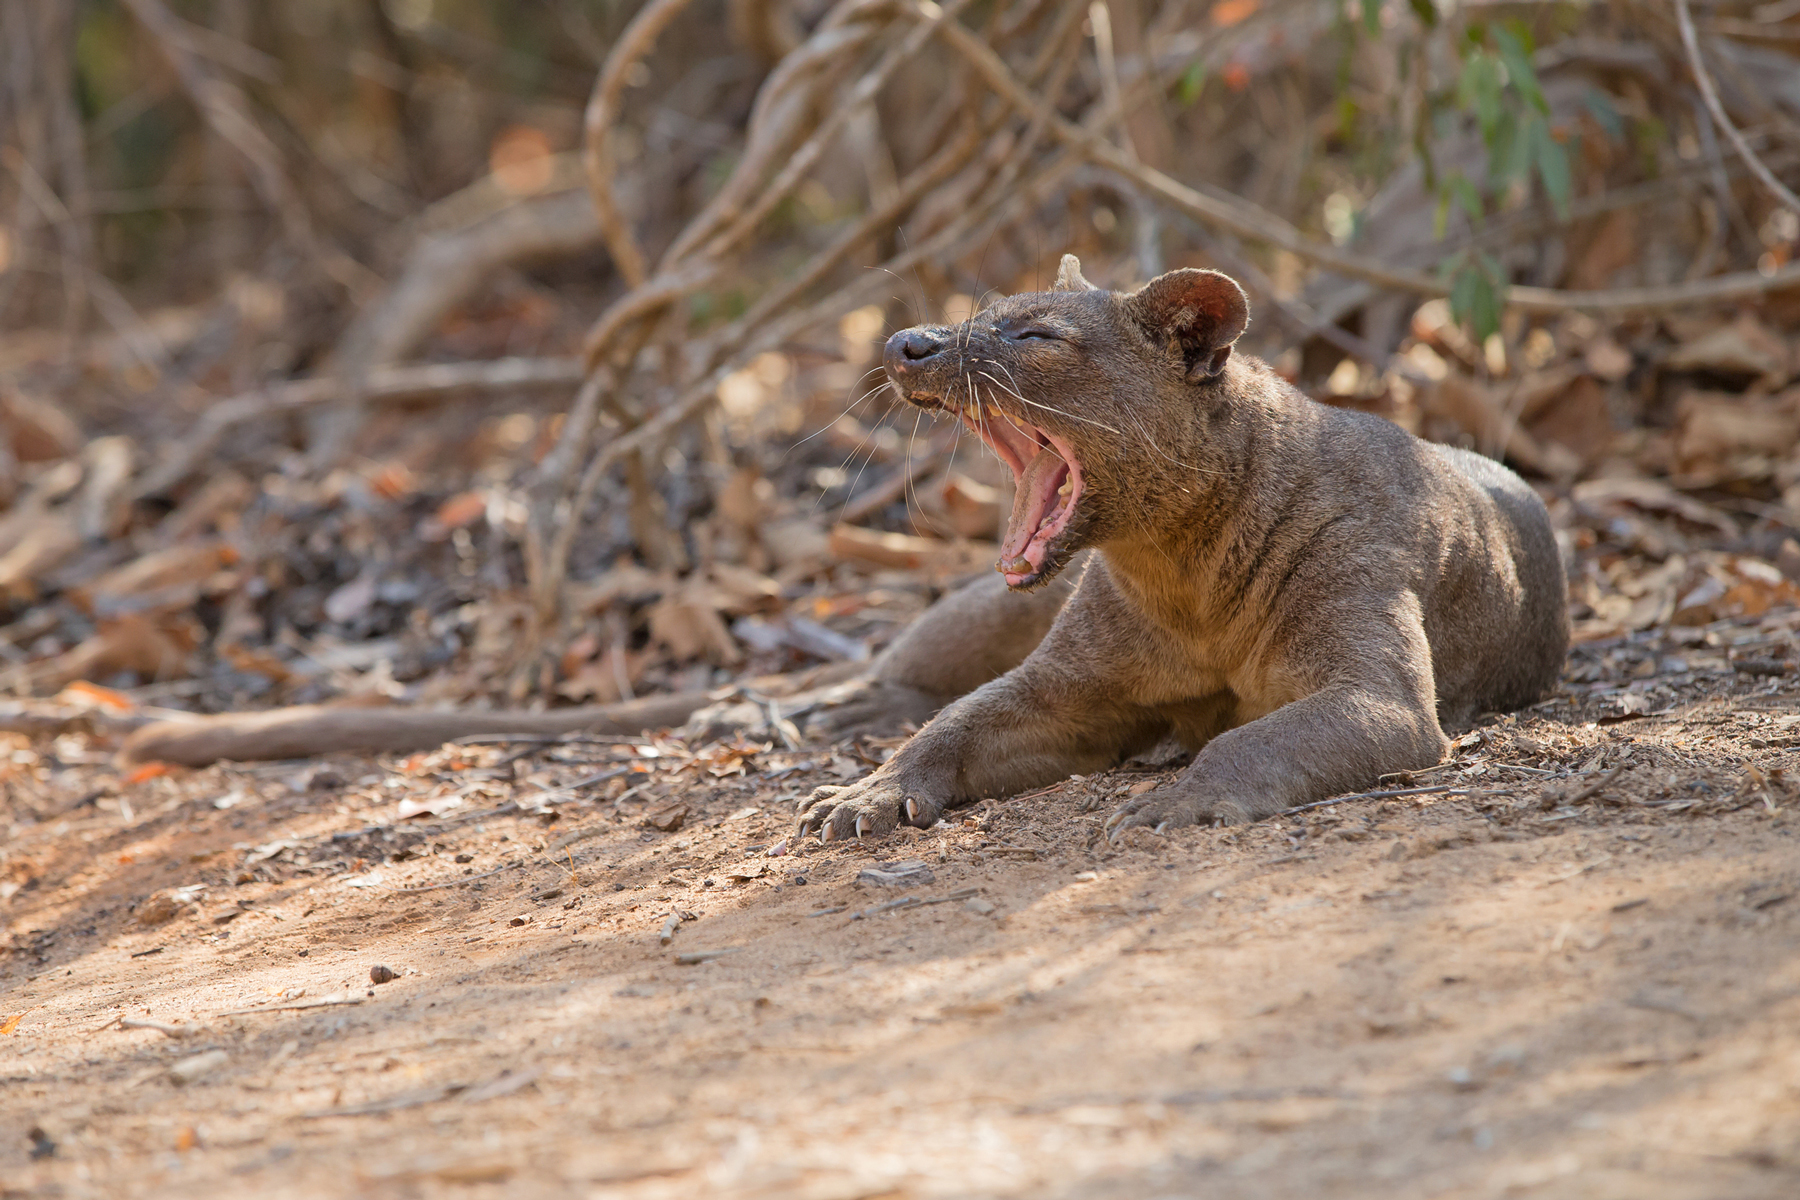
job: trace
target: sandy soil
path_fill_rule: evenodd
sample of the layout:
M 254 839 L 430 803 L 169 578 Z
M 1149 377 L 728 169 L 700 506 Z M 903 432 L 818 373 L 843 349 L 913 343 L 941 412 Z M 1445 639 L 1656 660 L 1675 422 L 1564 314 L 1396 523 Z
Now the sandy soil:
M 1387 785 L 1454 790 L 1348 802 L 1234 830 L 1189 830 L 1108 847 L 1098 825 L 1123 794 L 1168 772 L 1141 765 L 957 813 L 955 823 L 870 844 L 781 849 L 795 797 L 861 771 L 881 747 L 689 754 L 671 744 L 454 747 L 401 762 L 344 760 L 117 781 L 96 744 L 14 744 L 0 889 L 11 942 L 0 973 L 0 1192 L 7 1196 L 138 1196 L 1077 1197 L 1509 1197 L 1653 1200 L 1800 1196 L 1800 823 L 1790 816 L 1800 723 L 1792 615 L 1592 645 L 1576 654 L 1560 700 L 1476 729 L 1447 766 Z

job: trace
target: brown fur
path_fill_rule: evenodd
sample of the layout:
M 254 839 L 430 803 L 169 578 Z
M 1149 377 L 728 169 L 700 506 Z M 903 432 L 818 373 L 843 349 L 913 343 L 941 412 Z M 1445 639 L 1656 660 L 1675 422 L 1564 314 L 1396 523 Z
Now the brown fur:
M 1046 584 L 1086 546 L 1099 548 L 1047 636 L 1019 666 L 949 706 L 872 776 L 846 788 L 823 788 L 801 806 L 799 829 L 829 839 L 934 823 L 948 806 L 988 796 L 1012 794 L 1117 763 L 1171 736 L 1199 753 L 1178 783 L 1141 796 L 1113 815 L 1108 828 L 1247 821 L 1369 783 L 1381 773 L 1436 764 L 1447 749 L 1443 726 L 1534 701 L 1554 685 L 1569 642 L 1563 569 L 1543 504 L 1517 475 L 1475 455 L 1423 442 L 1383 419 L 1314 404 L 1256 360 L 1231 354 L 1249 316 L 1241 288 L 1216 272 L 1175 271 L 1128 295 L 1092 289 L 1069 256 L 1054 291 L 1009 297 L 961 326 L 904 330 L 888 342 L 889 380 L 913 403 L 959 415 L 988 436 L 1001 419 L 1028 426 L 1072 449 L 1082 481 L 1065 526 L 1042 547 L 1038 565 L 1019 557 L 1001 565 L 1019 590 Z M 1034 519 L 1021 501 L 1014 522 Z
M 1049 427 L 1072 442 L 1088 476 L 1082 503 L 1037 572 L 1014 588 L 992 575 L 947 595 L 866 667 L 835 666 L 746 684 L 815 738 L 893 731 L 969 694 L 869 780 L 806 805 L 802 826 L 837 835 L 891 828 L 901 816 L 925 824 L 950 803 L 1019 790 L 1120 759 L 1166 737 L 1203 750 L 1181 787 L 1136 801 L 1119 824 L 1253 817 L 1441 754 L 1442 733 L 1485 709 L 1527 704 L 1553 682 L 1567 643 L 1561 571 L 1541 503 L 1511 472 L 1477 456 L 1420 443 L 1385 422 L 1313 406 L 1253 361 L 1232 360 L 1229 347 L 1247 319 L 1241 292 L 1221 276 L 1180 271 L 1129 297 L 1090 290 L 1070 258 L 1056 292 L 1012 298 L 957 331 L 965 366 L 983 366 L 1037 402 L 1029 405 L 981 380 L 983 405 Z M 120 760 L 187 763 L 420 750 L 463 736 L 631 733 L 683 723 L 693 737 L 763 726 L 770 706 L 691 692 L 612 705 L 537 713 L 304 707 L 153 723 L 127 738 Z M 982 328 L 1034 311 L 1062 323 L 1067 342 L 1010 346 Z

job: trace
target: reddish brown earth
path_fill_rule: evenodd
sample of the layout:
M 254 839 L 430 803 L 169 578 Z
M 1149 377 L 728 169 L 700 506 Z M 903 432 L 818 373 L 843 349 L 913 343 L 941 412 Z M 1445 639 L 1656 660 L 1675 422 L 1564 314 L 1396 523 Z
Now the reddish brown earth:
M 1580 647 L 1561 699 L 1463 738 L 1451 765 L 1388 785 L 1456 790 L 1349 802 L 1234 830 L 1187 830 L 1109 848 L 1099 824 L 1125 791 L 1158 775 L 1142 765 L 956 813 L 957 823 L 872 844 L 801 846 L 776 857 L 795 797 L 868 766 L 855 747 L 795 752 L 588 744 L 451 748 L 403 762 L 340 760 L 119 781 L 81 739 L 14 745 L 2 893 L 11 949 L 0 969 L 0 1177 L 5 1197 L 217 1196 L 1020 1197 L 1743 1198 L 1800 1196 L 1800 824 L 1792 816 L 1800 723 L 1792 614 Z M 857 879 L 863 869 L 912 859 L 931 876 L 911 888 Z M 543 798 L 616 763 L 647 769 Z M 204 1053 L 216 1064 L 183 1085 L 170 1068 Z M 439 814 L 403 818 L 402 802 L 436 800 Z M 690 966 L 681 954 L 731 952 Z

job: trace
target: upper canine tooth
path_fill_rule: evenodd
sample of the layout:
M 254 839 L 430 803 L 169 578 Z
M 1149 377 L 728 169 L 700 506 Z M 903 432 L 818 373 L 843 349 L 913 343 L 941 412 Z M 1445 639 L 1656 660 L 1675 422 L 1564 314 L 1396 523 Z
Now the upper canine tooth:
M 1072 480 L 1067 480 L 1057 489 L 1057 495 L 1067 497 L 1072 492 Z

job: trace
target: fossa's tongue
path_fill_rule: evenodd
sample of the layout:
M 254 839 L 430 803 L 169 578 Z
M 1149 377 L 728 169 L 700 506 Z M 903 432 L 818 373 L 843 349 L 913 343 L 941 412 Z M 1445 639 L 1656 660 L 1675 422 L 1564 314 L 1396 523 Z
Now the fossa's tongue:
M 1012 587 L 1030 583 L 1044 567 L 1049 544 L 1068 524 L 1083 488 L 1082 471 L 1069 446 L 1052 434 L 998 412 L 977 410 L 962 413 L 962 420 L 1010 467 L 1015 479 L 1015 496 L 997 568 Z
M 1053 448 L 1045 447 L 1021 467 L 1015 469 L 1015 493 L 1012 511 L 1001 550 L 1000 570 L 1011 584 L 1023 582 L 1042 568 L 1048 542 L 1067 523 L 1073 483 L 1069 464 Z

